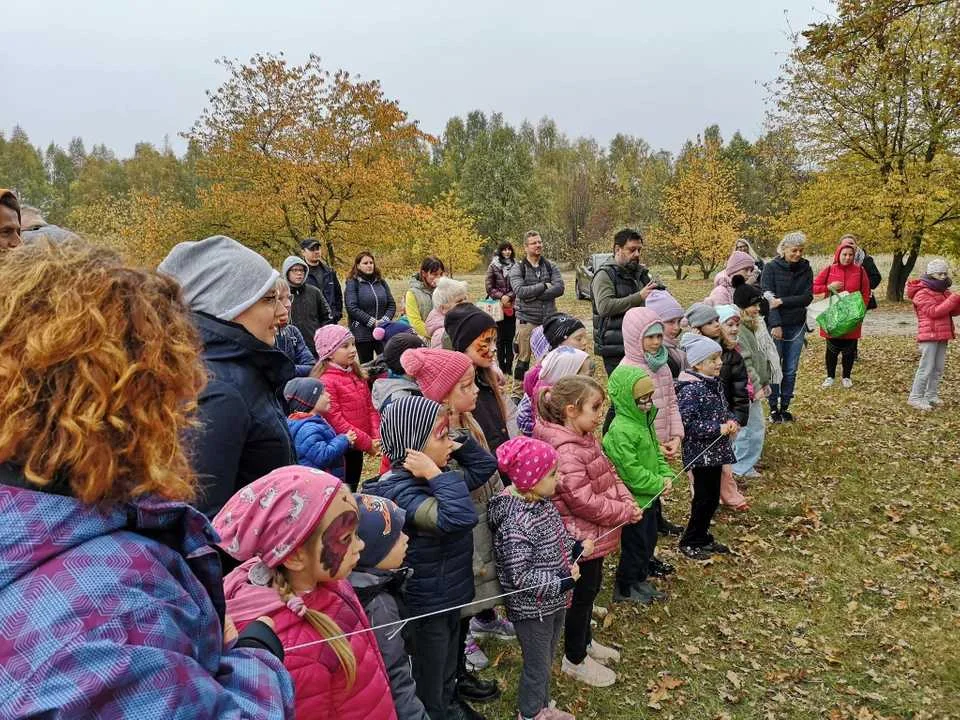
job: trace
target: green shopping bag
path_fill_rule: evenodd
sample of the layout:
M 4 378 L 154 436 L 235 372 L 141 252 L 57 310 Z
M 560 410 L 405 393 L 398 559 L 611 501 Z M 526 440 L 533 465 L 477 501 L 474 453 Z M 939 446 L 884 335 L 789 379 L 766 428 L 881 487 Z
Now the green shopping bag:
M 832 289 L 828 308 L 816 317 L 816 322 L 828 337 L 833 338 L 841 337 L 855 329 L 863 320 L 866 314 L 866 308 L 861 292 L 854 292 L 844 296 L 839 295 Z

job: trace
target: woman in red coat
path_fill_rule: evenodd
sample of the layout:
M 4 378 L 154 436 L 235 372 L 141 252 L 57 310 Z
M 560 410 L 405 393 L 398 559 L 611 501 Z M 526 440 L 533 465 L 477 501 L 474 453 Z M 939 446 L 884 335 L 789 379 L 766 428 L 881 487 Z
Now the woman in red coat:
M 828 298 L 831 290 L 839 293 L 845 291 L 851 293 L 858 292 L 862 294 L 865 305 L 869 302 L 871 290 L 869 278 L 864 268 L 854 262 L 857 248 L 854 239 L 845 236 L 838 246 L 835 253 L 833 263 L 818 274 L 813 283 L 813 294 Z M 834 384 L 838 357 L 842 359 L 842 385 L 846 388 L 852 387 L 851 372 L 858 353 L 858 341 L 861 336 L 862 325 L 857 325 L 853 330 L 842 336 L 835 338 L 827 336 L 821 328 L 820 333 L 826 340 L 826 351 L 825 360 L 827 376 L 821 387 L 828 388 Z

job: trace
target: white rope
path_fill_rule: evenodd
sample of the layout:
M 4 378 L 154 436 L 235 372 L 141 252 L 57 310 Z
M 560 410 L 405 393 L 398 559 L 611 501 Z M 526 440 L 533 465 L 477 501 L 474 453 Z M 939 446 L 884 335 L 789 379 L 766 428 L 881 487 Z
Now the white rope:
M 407 623 L 446 613 L 464 609 L 470 606 L 504 598 L 523 592 L 527 592 L 554 585 L 558 582 L 554 580 L 536 585 L 522 588 L 494 596 L 472 601 L 451 607 L 433 611 L 415 616 L 318 640 L 303 643 L 285 648 L 287 652 L 326 643 L 336 640 L 395 626 L 400 626 L 387 637 L 392 640 L 401 631 Z M 697 456 L 671 478 L 671 482 L 687 472 L 692 466 L 716 444 L 727 436 L 721 434 Z M 596 537 L 595 540 L 599 540 L 615 532 L 624 526 L 633 522 L 632 520 L 621 523 Z M 640 510 L 647 510 L 667 489 L 666 483 L 663 488 Z M 576 563 L 584 553 L 582 549 L 578 556 L 572 560 L 571 564 Z

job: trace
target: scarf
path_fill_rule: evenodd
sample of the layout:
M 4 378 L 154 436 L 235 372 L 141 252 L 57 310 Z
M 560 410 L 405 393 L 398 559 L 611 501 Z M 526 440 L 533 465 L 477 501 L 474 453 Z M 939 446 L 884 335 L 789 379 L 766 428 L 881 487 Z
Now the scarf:
M 952 285 L 952 281 L 949 277 L 942 279 L 934 278 L 926 274 L 921 276 L 920 281 L 925 287 L 935 292 L 945 292 Z
M 657 352 L 653 354 L 645 352 L 644 355 L 645 361 L 652 373 L 655 373 L 668 362 L 668 352 L 666 344 L 661 344 L 661 346 Z

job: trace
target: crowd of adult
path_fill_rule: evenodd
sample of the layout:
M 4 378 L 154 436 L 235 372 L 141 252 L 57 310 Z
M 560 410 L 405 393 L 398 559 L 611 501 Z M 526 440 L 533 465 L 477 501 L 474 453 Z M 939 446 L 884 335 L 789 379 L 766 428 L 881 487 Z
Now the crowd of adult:
M 517 359 L 512 375 L 522 382 L 539 342 L 554 349 L 544 362 L 540 411 L 587 412 L 549 397 L 550 372 L 562 364 L 567 375 L 593 374 L 589 356 L 572 341 L 583 323 L 555 310 L 565 288 L 558 266 L 544 258 L 540 234 L 527 232 L 518 262 L 509 243 L 501 244 L 486 273 L 486 294 L 504 310 L 499 322 L 470 302 L 465 285 L 446 277 L 439 259 L 426 257 L 405 295 L 407 334 L 384 376 L 399 393 L 374 405 L 356 361 L 371 362 L 399 324 L 397 304 L 370 251 L 357 254 L 342 290 L 335 271 L 320 260 L 320 243 L 308 238 L 277 272 L 262 256 L 225 236 L 177 244 L 155 271 L 132 268 L 116 254 L 73 237 L 21 244 L 21 208 L 14 193 L 0 189 L 0 503 L 6 524 L 0 568 L 0 614 L 7 619 L 0 661 L 4 707 L 13 716 L 86 715 L 172 717 L 292 717 L 295 694 L 272 619 L 252 613 L 239 635 L 225 613 L 223 573 L 234 561 L 214 545 L 218 537 L 207 520 L 228 506 L 218 528 L 229 527 L 239 506 L 268 509 L 276 492 L 240 492 L 298 459 L 288 426 L 286 401 L 320 408 L 325 386 L 313 382 L 310 402 L 284 389 L 297 376 L 333 383 L 332 374 L 356 375 L 366 411 L 408 419 L 384 435 L 393 471 L 410 473 L 403 494 L 442 487 L 427 448 L 449 442 L 445 457 L 486 457 L 483 475 L 458 502 L 457 512 L 480 514 L 502 486 L 489 456 L 516 436 L 509 395 L 510 349 L 502 344 L 516 326 Z M 593 276 L 594 347 L 609 374 L 629 367 L 621 404 L 646 424 L 645 403 L 658 408 L 667 386 L 688 367 L 674 351 L 682 315 L 691 327 L 688 358 L 696 368 L 721 351 L 737 354 L 719 325 L 735 326 L 762 311 L 783 374 L 768 396 L 772 422 L 790 422 L 798 363 L 809 327 L 806 310 L 814 298 L 847 291 L 871 300 L 876 267 L 851 235 L 841 239 L 831 263 L 814 278 L 803 233 L 788 233 L 765 264 L 745 241 L 738 242 L 708 298 L 684 312 L 643 266 L 643 237 L 627 228 L 614 236 L 612 260 Z M 945 262 L 935 260 L 910 292 L 928 312 L 919 400 L 936 399 L 940 357 L 960 308 Z M 500 693 L 495 684 L 471 677 L 463 649 L 469 632 L 496 632 L 502 620 L 487 606 L 471 620 L 456 608 L 447 620 L 459 646 L 460 666 L 438 673 L 420 658 L 413 675 L 446 703 L 451 684 L 479 699 Z M 320 565 L 345 558 L 354 530 L 339 518 L 358 515 L 355 500 L 328 492 L 284 495 L 285 528 L 314 500 L 347 508 L 314 548 Z M 589 612 L 603 576 L 599 559 L 589 569 L 592 591 L 571 577 L 584 657 L 563 660 L 567 673 L 598 685 L 612 670 L 585 675 L 572 664 L 607 649 L 591 638 Z M 452 586 L 444 575 L 416 578 L 422 602 L 431 607 L 472 595 L 469 563 Z M 833 384 L 838 360 L 848 388 L 861 330 L 858 326 L 840 338 L 827 337 L 825 388 Z M 496 593 L 486 521 L 473 539 L 473 583 L 479 588 L 482 574 Z M 278 606 L 322 628 L 330 618 L 306 610 L 288 585 Z M 644 555 L 636 505 L 624 490 L 630 553 Z M 648 444 L 654 455 L 676 456 L 666 413 Z M 380 452 L 379 427 L 371 427 L 362 449 L 353 430 L 343 432 L 355 454 Z M 441 535 L 450 519 L 435 503 L 415 512 Z M 416 641 L 443 653 L 434 622 L 421 622 Z M 747 356 L 763 354 L 763 328 L 748 324 Z M 264 588 L 255 571 L 273 571 L 244 559 L 254 594 Z M 581 378 L 564 389 L 595 393 L 596 382 Z M 634 579 L 614 592 L 617 599 L 636 600 Z M 547 642 L 547 688 L 552 649 L 563 628 L 558 625 Z M 439 331 L 438 342 L 453 352 L 419 349 Z M 728 383 L 746 395 L 745 371 Z M 455 717 L 483 717 L 464 704 Z M 602 390 L 588 410 L 600 418 Z M 357 600 L 340 599 L 340 610 L 351 611 Z M 597 447 L 590 424 L 582 442 Z M 383 669 L 376 653 L 365 668 Z M 443 545 L 431 558 L 444 567 Z M 382 510 L 385 535 L 389 535 L 389 510 Z M 642 602 L 663 596 L 648 588 Z M 44 612 L 27 612 L 41 600 Z M 618 482 L 610 469 L 603 482 Z M 457 552 L 471 545 L 460 537 Z

